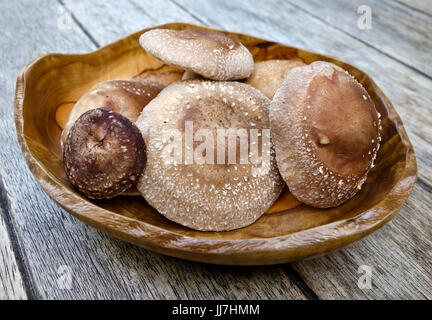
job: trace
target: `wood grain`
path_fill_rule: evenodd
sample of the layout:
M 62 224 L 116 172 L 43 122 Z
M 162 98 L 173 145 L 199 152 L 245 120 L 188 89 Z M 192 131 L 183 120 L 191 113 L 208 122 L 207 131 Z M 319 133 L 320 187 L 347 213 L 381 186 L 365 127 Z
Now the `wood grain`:
M 146 0 L 146 2 L 129 0 L 123 1 L 120 8 L 115 0 L 101 1 L 95 1 L 90 7 L 87 1 L 81 0 L 62 0 L 66 6 L 70 8 L 77 20 L 81 22 L 92 36 L 101 46 L 106 45 L 141 29 L 157 25 L 178 21 L 195 23 L 199 21 L 185 11 L 180 9 L 170 1 Z M 118 11 L 114 12 L 113 7 L 117 7 Z
M 200 6 L 193 6 L 192 1 L 184 0 L 174 0 L 184 8 L 188 8 L 194 15 L 203 17 L 205 23 L 224 28 L 253 34 L 339 57 L 366 70 L 390 98 L 403 119 L 415 148 L 419 167 L 419 174 L 426 182 L 426 187 L 417 186 L 398 216 L 383 229 L 352 246 L 324 257 L 294 264 L 294 267 L 320 298 L 339 299 L 358 298 L 362 299 L 383 297 L 418 298 L 431 297 L 430 252 L 431 209 L 425 199 L 431 197 L 429 184 L 431 180 L 431 159 L 432 125 L 429 120 L 421 119 L 426 115 L 431 115 L 432 95 L 428 88 L 432 85 L 430 80 L 388 56 L 362 43 L 316 18 L 285 2 L 277 2 L 278 10 L 274 10 L 275 3 L 264 4 L 253 1 L 242 2 L 224 1 L 218 4 L 225 9 L 213 10 L 210 2 L 202 2 Z M 357 269 L 361 264 L 369 264 L 379 271 L 372 290 L 360 290 L 357 285 L 358 276 Z M 424 286 L 419 286 L 417 278 L 425 282 Z M 211 18 L 204 14 L 209 11 L 213 11 Z M 259 15 L 253 9 L 259 6 Z
M 288 299 L 305 297 L 288 273 L 275 267 L 239 268 L 223 268 L 184 261 L 155 254 L 112 238 L 80 222 L 66 213 L 48 198 L 33 179 L 23 159 L 14 133 L 12 99 L 17 74 L 23 66 L 38 55 L 49 52 L 91 52 L 97 47 L 74 22 L 70 29 L 63 30 L 57 29 L 57 4 L 40 7 L 31 1 L 18 1 L 9 3 L 1 2 L 0 9 L 3 13 L 0 26 L 7 36 L 0 39 L 1 47 L 21 48 L 17 50 L 1 51 L 3 61 L 7 61 L 1 74 L 0 123 L 4 129 L 0 134 L 0 140 L 7 148 L 0 149 L 0 172 L 7 187 L 14 227 L 20 235 L 20 244 L 28 258 L 30 274 L 29 285 L 33 298 L 59 298 L 150 299 L 159 298 L 163 299 L 188 298 L 200 299 L 213 298 L 218 299 L 225 298 Z M 72 289 L 62 289 L 59 283 L 62 273 L 62 266 L 70 266 L 72 273 Z M 119 6 L 117 10 L 109 10 L 122 19 L 130 12 L 121 12 Z M 141 14 L 141 22 L 147 18 Z M 161 2 L 160 10 L 164 9 Z
M 0 176 L 0 300 L 10 300 L 27 299 L 27 296 L 22 277 L 18 267 L 12 243 L 6 225 L 5 217 L 7 218 L 6 212 L 8 206 L 6 192 L 3 188 L 4 187 Z
M 306 282 L 317 294 L 320 298 L 333 299 L 432 299 L 432 270 L 431 266 L 432 256 L 432 219 L 430 215 L 432 200 L 431 194 L 424 191 L 418 184 L 414 190 L 413 197 L 409 199 L 404 208 L 392 221 L 378 232 L 347 248 L 324 257 L 294 264 L 294 268 L 299 272 Z M 358 279 L 363 273 L 358 273 L 358 268 L 363 265 L 372 267 L 372 289 L 362 289 L 357 286 Z
M 420 0 L 396 0 L 396 1 L 405 5 L 410 8 L 414 9 L 426 15 L 432 16 L 432 2 L 428 1 Z

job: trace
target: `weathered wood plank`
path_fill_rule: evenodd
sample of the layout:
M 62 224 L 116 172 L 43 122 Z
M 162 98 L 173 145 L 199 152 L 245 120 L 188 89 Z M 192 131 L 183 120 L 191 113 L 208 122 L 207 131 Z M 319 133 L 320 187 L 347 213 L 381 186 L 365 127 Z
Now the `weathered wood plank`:
M 432 299 L 432 270 L 431 266 L 432 256 L 432 217 L 430 213 L 432 206 L 432 195 L 416 185 L 413 194 L 399 214 L 387 225 L 377 232 L 345 249 L 317 259 L 295 263 L 294 266 L 302 276 L 307 284 L 322 298 L 334 299 L 338 298 L 347 299 Z M 365 273 L 357 271 L 360 266 L 368 266 L 372 268 L 372 289 L 359 289 L 358 284 L 359 278 Z
M 78 0 L 80 1 L 62 0 L 63 3 L 73 12 L 76 17 L 85 27 L 88 31 L 102 46 L 110 43 L 139 30 L 156 25 L 177 21 L 197 23 L 196 19 L 186 12 L 180 9 L 169 1 L 158 1 L 152 0 L 143 2 L 131 0 L 122 2 L 121 7 L 114 1 L 95 1 L 91 5 L 86 1 Z
M 406 5 L 407 6 L 425 14 L 432 16 L 432 3 L 431 1 L 419 0 L 396 0 L 396 1 Z
M 2 16 L 0 27 L 6 35 L 0 38 L 0 47 L 5 48 L 20 48 L 12 50 L 2 50 L 3 71 L 0 76 L 0 125 L 3 129 L 0 133 L 0 143 L 8 147 L 0 149 L 0 172 L 7 190 L 10 203 L 10 213 L 13 217 L 14 229 L 19 232 L 20 245 L 27 255 L 31 295 L 36 298 L 63 299 L 89 298 L 96 299 L 148 299 L 159 298 L 164 299 L 187 298 L 203 299 L 214 298 L 288 299 L 293 298 L 303 299 L 304 295 L 285 272 L 276 267 L 231 268 L 199 264 L 162 256 L 112 238 L 80 222 L 68 214 L 49 199 L 34 180 L 23 159 L 15 135 L 12 100 L 15 80 L 20 68 L 37 55 L 49 52 L 79 53 L 94 50 L 98 43 L 104 44 L 103 31 L 100 35 L 77 18 L 83 29 L 79 28 L 77 22 L 73 20 L 70 28 L 58 29 L 58 4 L 54 3 L 41 7 L 32 1 L 0 2 Z M 106 2 L 101 1 L 85 8 L 86 16 L 93 20 L 101 21 L 100 30 L 110 30 L 108 25 L 124 25 L 138 29 L 160 22 L 125 4 L 119 7 L 118 2 L 112 1 L 115 6 L 104 7 Z M 158 10 L 178 16 L 179 21 L 188 14 L 168 2 L 158 3 Z M 139 12 L 132 23 L 126 23 L 134 11 Z M 125 34 L 135 30 L 126 29 L 121 32 Z M 85 37 L 85 33 L 90 34 L 92 39 Z
M 432 66 L 430 63 L 430 54 L 432 51 L 432 35 L 430 31 L 430 23 L 431 17 L 413 10 L 404 5 L 394 1 L 386 0 L 377 1 L 375 0 L 342 0 L 330 1 L 324 5 L 322 1 L 316 0 L 301 1 L 293 0 L 289 1 L 299 9 L 304 10 L 318 19 L 357 39 L 362 41 L 410 66 L 432 78 Z M 366 6 L 370 8 L 371 12 L 371 29 L 360 29 L 358 25 L 360 15 L 364 16 L 365 12 L 358 13 L 359 6 Z
M 7 210 L 7 196 L 3 187 L 0 176 L 0 300 L 10 300 L 27 299 L 27 296 L 22 277 L 17 265 L 17 263 L 12 244 L 4 217 L 6 216 L 5 212 Z
M 212 16 L 204 19 L 207 24 L 227 29 L 256 35 L 292 45 L 336 56 L 367 71 L 390 98 L 403 118 L 416 149 L 419 163 L 420 174 L 429 184 L 431 175 L 431 125 L 430 120 L 421 119 L 425 114 L 431 116 L 432 95 L 429 89 L 432 83 L 429 79 L 367 45 L 338 30 L 285 2 L 279 1 L 275 3 L 251 1 L 236 2 L 232 1 L 219 1 L 217 10 L 211 2 L 201 2 L 197 6 L 193 0 L 174 0 L 180 6 L 201 17 L 207 12 L 212 12 Z M 319 297 L 332 299 L 343 298 L 432 298 L 431 249 L 431 193 L 418 185 L 398 216 L 385 227 L 363 240 L 345 249 L 321 258 L 295 263 L 295 268 Z M 372 275 L 372 290 L 362 290 L 356 285 L 361 274 L 356 273 L 360 265 L 368 265 L 374 268 Z

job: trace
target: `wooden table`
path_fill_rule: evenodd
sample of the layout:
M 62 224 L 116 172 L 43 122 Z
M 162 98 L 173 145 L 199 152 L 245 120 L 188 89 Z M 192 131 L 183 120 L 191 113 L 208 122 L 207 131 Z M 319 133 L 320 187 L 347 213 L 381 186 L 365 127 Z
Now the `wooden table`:
M 432 298 L 432 29 L 432 2 L 416 0 L 384 1 L 355 0 L 349 1 L 306 1 L 166 0 L 91 1 L 49 1 L 41 5 L 32 0 L 0 1 L 0 52 L 2 64 L 0 78 L 0 298 L 31 299 L 73 299 L 77 298 L 128 299 L 222 298 L 235 299 L 365 299 L 386 298 L 419 299 Z M 409 199 L 400 212 L 389 224 L 358 243 L 324 257 L 285 265 L 260 267 L 232 267 L 200 264 L 159 255 L 112 238 L 82 223 L 57 206 L 36 183 L 26 165 L 17 142 L 13 119 L 13 98 L 18 71 L 33 58 L 49 52 L 80 53 L 92 51 L 121 37 L 143 28 L 173 21 L 191 22 L 249 34 L 338 57 L 367 71 L 392 101 L 403 120 L 415 149 L 419 168 L 419 179 Z M 358 19 L 364 13 L 356 11 L 360 5 L 368 5 L 372 12 L 371 29 L 358 28 Z M 372 289 L 359 289 L 358 279 L 364 274 L 364 265 L 372 267 Z M 72 15 L 65 14 L 64 5 L 71 10 Z

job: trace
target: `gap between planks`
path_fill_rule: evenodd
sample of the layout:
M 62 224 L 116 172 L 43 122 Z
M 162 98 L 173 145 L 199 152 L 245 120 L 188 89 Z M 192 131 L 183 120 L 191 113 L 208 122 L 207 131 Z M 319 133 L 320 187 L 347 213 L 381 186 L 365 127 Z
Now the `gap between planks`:
M 430 13 L 415 7 L 402 1 L 396 0 L 392 0 L 407 8 L 416 12 L 423 14 L 427 16 L 432 17 L 432 14 Z M 432 11 L 432 4 L 431 6 L 431 13 Z M 427 2 L 426 0 L 425 2 Z
M 79 28 L 84 34 L 96 47 L 96 48 L 100 48 L 101 46 L 91 34 L 83 25 L 77 18 L 73 13 L 71 10 L 70 12 L 69 12 L 72 19 L 77 25 Z M 57 1 L 60 5 L 65 6 L 64 2 L 61 0 L 57 0 Z
M 0 175 L 0 213 L 2 217 L 5 224 L 7 234 L 9 238 L 16 264 L 18 269 L 19 275 L 22 280 L 22 288 L 25 294 L 27 299 L 33 300 L 39 297 L 30 272 L 28 268 L 28 261 L 26 256 L 21 247 L 18 235 L 15 229 L 12 221 L 13 217 L 11 212 L 11 208 L 10 203 L 4 183 L 2 178 Z
M 417 183 L 421 188 L 427 192 L 432 194 L 432 186 L 427 182 L 423 179 L 421 178 L 417 178 Z

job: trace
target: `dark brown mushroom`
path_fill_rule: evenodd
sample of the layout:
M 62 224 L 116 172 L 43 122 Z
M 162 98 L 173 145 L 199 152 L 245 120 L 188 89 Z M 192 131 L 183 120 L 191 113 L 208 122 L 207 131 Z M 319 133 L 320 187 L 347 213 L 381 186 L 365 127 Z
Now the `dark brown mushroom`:
M 135 122 L 142 110 L 153 98 L 157 96 L 164 86 L 158 83 L 144 79 L 120 79 L 116 80 L 110 80 L 98 83 L 82 96 L 75 104 L 70 112 L 67 122 L 63 129 L 60 142 L 62 147 L 68 135 L 70 129 L 74 123 L 82 114 L 91 109 L 102 108 L 108 108 L 123 115 L 133 122 Z
M 76 120 L 68 134 L 64 147 L 63 154 L 64 165 L 67 177 L 73 186 L 80 192 L 90 198 L 100 199 L 113 197 L 123 192 L 135 184 L 146 164 L 146 150 L 143 138 L 139 130 L 132 122 L 122 115 L 107 108 L 99 108 L 87 111 Z

